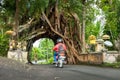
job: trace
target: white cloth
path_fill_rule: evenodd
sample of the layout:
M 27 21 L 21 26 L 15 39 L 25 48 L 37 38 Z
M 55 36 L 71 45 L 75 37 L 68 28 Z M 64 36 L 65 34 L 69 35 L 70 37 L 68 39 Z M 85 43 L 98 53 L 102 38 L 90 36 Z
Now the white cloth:
M 104 45 L 108 47 L 112 47 L 113 46 L 112 42 L 108 41 L 106 41 L 105 40 Z

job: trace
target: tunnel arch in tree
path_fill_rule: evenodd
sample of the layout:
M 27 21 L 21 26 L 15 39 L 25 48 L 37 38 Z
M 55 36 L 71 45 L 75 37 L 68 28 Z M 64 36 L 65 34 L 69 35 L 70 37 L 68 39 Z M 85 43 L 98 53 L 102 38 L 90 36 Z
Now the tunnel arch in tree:
M 59 11 L 58 9 L 58 5 L 57 0 L 56 1 L 55 5 L 49 5 L 47 9 L 41 13 L 40 12 L 41 18 L 40 16 L 39 20 L 33 19 L 35 18 L 30 19 L 30 20 L 27 24 L 23 25 L 22 24 L 19 28 L 19 33 L 18 31 L 19 37 L 19 39 L 23 40 L 23 39 L 27 41 L 28 43 L 27 49 L 30 55 L 30 51 L 32 47 L 32 45 L 37 39 L 44 38 L 49 38 L 53 40 L 55 44 L 58 37 L 59 39 L 59 37 L 63 38 L 65 45 L 66 43 L 67 49 L 67 59 L 69 64 L 77 64 L 80 60 L 79 56 L 82 52 L 81 46 L 82 47 L 81 41 L 80 22 L 78 17 L 76 13 L 74 13 L 70 12 L 69 15 L 65 15 L 67 14 L 63 11 Z M 29 59 L 29 54 L 28 56 L 28 61 Z

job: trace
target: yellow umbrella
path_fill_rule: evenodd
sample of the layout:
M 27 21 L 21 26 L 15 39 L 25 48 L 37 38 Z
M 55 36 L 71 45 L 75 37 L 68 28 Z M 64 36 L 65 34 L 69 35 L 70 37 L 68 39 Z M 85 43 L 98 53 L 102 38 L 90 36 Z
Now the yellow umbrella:
M 9 30 L 4 33 L 11 35 L 15 32 L 14 31 L 10 30 Z
M 96 44 L 96 40 L 90 40 L 90 44 Z
M 105 39 L 110 39 L 110 36 L 108 35 L 103 35 L 102 38 Z
M 90 35 L 89 38 L 89 40 L 96 40 L 96 37 L 94 35 Z
M 16 35 L 16 32 L 12 31 L 13 30 L 9 30 L 5 32 L 6 34 L 14 36 Z

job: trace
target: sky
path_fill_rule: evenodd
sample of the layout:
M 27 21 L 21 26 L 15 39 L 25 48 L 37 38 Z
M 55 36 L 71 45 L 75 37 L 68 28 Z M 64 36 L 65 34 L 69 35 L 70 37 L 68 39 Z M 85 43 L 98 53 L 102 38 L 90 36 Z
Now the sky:
M 40 38 L 39 40 L 37 40 L 33 43 L 33 47 L 39 47 L 40 42 Z

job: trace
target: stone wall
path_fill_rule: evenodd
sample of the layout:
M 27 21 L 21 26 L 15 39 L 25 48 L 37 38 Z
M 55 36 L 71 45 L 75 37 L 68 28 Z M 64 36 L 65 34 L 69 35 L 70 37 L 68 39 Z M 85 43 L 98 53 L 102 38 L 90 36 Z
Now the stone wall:
M 97 64 L 102 64 L 103 62 L 103 58 L 102 53 L 91 53 L 89 54 L 82 54 L 78 57 L 80 57 L 82 63 L 86 63 Z
M 22 41 L 18 42 L 14 40 L 10 40 L 9 43 L 9 50 L 7 56 L 8 58 L 20 61 L 21 62 L 27 63 L 28 62 L 27 58 L 28 52 L 26 50 L 27 42 L 26 41 Z
M 103 61 L 109 63 L 113 63 L 117 62 L 117 58 L 120 54 L 116 51 L 106 51 L 108 52 L 104 52 L 103 55 Z
M 82 54 L 79 56 L 81 60 L 82 63 L 86 63 L 95 64 L 101 64 L 106 62 L 109 63 L 113 63 L 117 62 L 117 58 L 120 54 L 116 51 L 107 51 L 105 52 L 94 52 L 87 54 Z
M 27 57 L 28 52 L 20 50 L 11 50 L 13 51 L 8 51 L 7 57 L 11 59 L 17 60 L 21 62 L 27 63 L 28 62 Z

